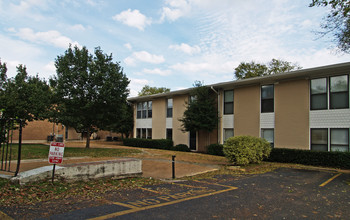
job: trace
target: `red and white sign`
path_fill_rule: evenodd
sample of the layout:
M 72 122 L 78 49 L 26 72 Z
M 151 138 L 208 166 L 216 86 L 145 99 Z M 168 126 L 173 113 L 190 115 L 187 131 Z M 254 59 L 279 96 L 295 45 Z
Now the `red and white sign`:
M 63 159 L 64 149 L 64 143 L 55 142 L 51 142 L 50 147 L 48 159 L 50 164 L 58 164 L 62 163 Z

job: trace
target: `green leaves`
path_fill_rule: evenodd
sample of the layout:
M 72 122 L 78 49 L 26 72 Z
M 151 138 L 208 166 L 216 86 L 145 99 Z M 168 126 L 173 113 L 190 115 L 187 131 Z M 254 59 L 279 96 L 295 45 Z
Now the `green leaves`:
M 197 131 L 204 130 L 210 132 L 217 127 L 218 119 L 216 104 L 215 99 L 215 95 L 211 92 L 210 88 L 203 86 L 201 82 L 197 81 L 194 86 L 195 86 L 192 91 L 190 95 L 192 96 L 191 101 L 187 103 L 187 107 L 182 118 L 178 120 L 182 123 L 182 131 Z
M 128 110 L 126 101 L 129 91 L 127 88 L 129 81 L 119 64 L 113 62 L 112 55 L 104 54 L 99 47 L 95 48 L 94 55 L 90 54 L 85 46 L 81 49 L 76 46 L 73 49 L 71 46 L 65 51 L 64 55 L 58 56 L 55 63 L 57 75 L 50 80 L 50 85 L 54 88 L 55 98 L 57 104 L 55 117 L 57 117 L 58 121 L 64 124 L 74 128 L 80 132 L 86 132 L 89 134 L 95 129 L 109 129 L 121 126 Z
M 301 68 L 298 64 L 294 64 L 290 62 L 276 59 L 272 59 L 269 63 L 265 64 L 260 64 L 253 61 L 249 63 L 245 62 L 241 62 L 238 67 L 235 68 L 235 75 L 237 79 L 245 79 L 255 77 L 281 73 L 301 69 Z
M 170 92 L 170 89 L 169 88 L 161 87 L 150 87 L 149 85 L 145 85 L 142 89 L 138 94 L 138 96 L 142 96 L 151 95 L 155 94 L 162 93 Z
M 25 65 L 19 65 L 17 68 L 17 75 L 13 78 L 7 78 L 6 72 L 7 72 L 6 64 L 0 64 L 0 74 L 1 78 L 0 89 L 0 102 L 2 110 L 2 117 L 7 118 L 18 118 L 30 121 L 38 119 L 45 119 L 52 104 L 52 95 L 50 87 L 47 85 L 46 81 L 41 79 L 37 76 L 28 76 Z

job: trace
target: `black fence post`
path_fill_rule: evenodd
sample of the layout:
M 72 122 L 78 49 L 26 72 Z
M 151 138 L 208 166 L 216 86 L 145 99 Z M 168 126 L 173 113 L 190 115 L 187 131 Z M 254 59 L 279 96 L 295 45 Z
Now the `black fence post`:
M 173 155 L 172 156 L 172 179 L 175 179 L 175 157 L 177 156 Z
M 16 171 L 14 176 L 17 176 L 18 173 L 20 168 L 21 155 L 22 139 L 22 120 L 19 120 L 19 136 L 18 151 L 18 155 L 17 166 Z

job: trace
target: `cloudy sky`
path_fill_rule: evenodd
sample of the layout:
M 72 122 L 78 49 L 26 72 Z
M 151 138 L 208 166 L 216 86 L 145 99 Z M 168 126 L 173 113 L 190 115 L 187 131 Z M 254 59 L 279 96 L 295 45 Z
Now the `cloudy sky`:
M 350 61 L 350 55 L 336 53 L 330 38 L 320 38 L 315 34 L 319 29 L 320 23 L 328 11 L 323 8 L 308 8 L 309 0 L 155 0 L 32 0 L 0 0 L 0 62 L 7 62 L 9 77 L 16 75 L 16 65 L 25 64 L 30 75 L 37 75 L 46 79 L 55 74 L 54 62 L 57 56 L 63 54 L 70 44 L 87 47 L 92 54 L 97 45 L 107 54 L 113 53 L 114 62 L 119 62 L 130 81 L 130 94 L 135 97 L 144 85 L 170 88 L 174 90 L 191 87 L 196 79 L 208 84 L 232 80 L 234 79 L 234 68 L 244 61 L 268 62 L 273 58 L 296 62 L 304 68 L 320 66 Z

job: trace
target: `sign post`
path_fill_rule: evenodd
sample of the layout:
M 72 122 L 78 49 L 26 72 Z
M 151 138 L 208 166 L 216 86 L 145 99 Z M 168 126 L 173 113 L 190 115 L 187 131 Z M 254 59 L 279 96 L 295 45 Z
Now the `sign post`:
M 48 160 L 50 164 L 53 164 L 52 182 L 53 183 L 54 183 L 54 179 L 55 169 L 56 164 L 61 164 L 63 160 L 64 150 L 64 143 L 56 142 L 51 142 L 50 147 L 49 153 Z

